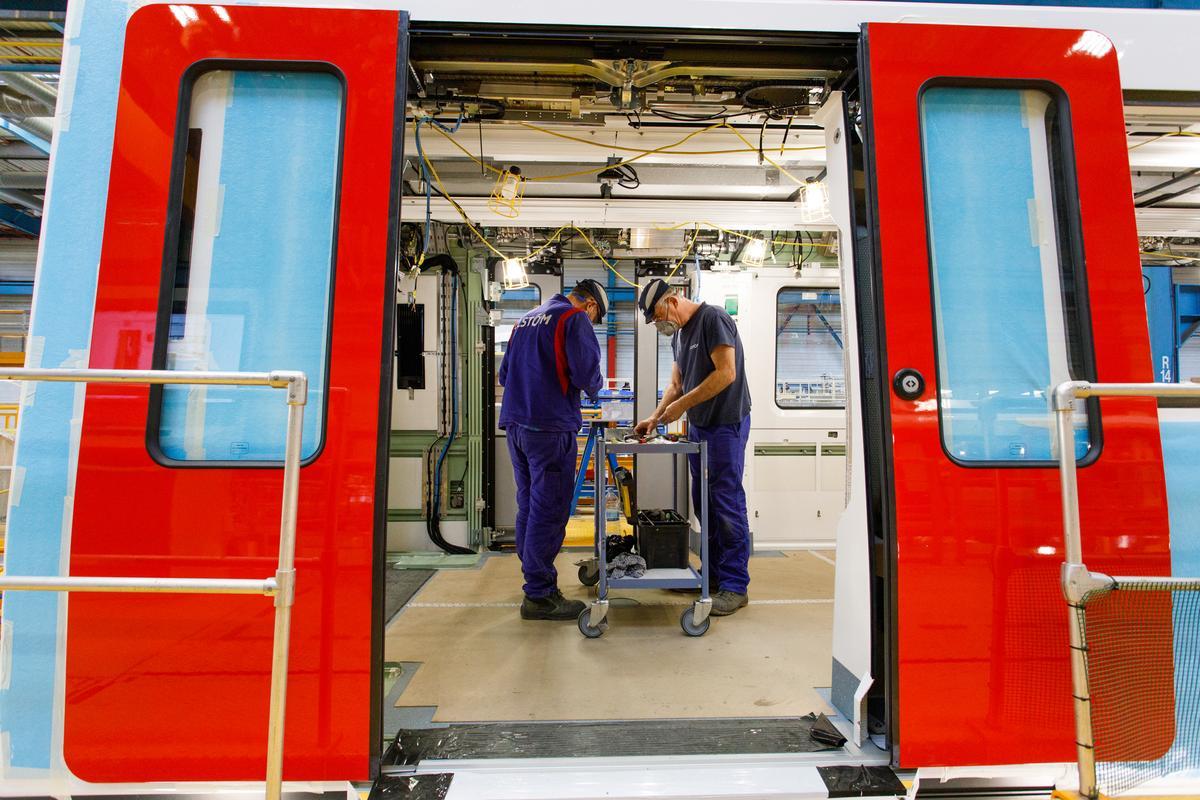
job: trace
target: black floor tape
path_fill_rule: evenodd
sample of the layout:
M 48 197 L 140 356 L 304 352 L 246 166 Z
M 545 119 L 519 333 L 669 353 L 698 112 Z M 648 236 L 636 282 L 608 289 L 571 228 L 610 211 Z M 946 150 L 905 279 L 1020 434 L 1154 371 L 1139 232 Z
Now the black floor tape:
M 385 619 L 390 621 L 411 599 L 430 577 L 436 574 L 434 570 L 397 569 L 389 568 L 386 572 L 385 595 Z
M 780 753 L 805 753 L 839 749 L 815 740 L 810 734 L 815 719 L 807 718 L 785 719 L 653 720 L 594 722 L 454 724 L 446 728 L 401 730 L 384 756 L 384 765 L 415 765 L 427 760 L 458 759 L 538 758 Z
M 444 800 L 454 775 L 446 773 L 401 776 L 382 776 L 375 781 L 367 800 Z
M 834 767 L 819 767 L 818 771 L 826 785 L 829 798 L 874 797 L 904 797 L 908 791 L 890 768 L 885 766 L 836 766 Z

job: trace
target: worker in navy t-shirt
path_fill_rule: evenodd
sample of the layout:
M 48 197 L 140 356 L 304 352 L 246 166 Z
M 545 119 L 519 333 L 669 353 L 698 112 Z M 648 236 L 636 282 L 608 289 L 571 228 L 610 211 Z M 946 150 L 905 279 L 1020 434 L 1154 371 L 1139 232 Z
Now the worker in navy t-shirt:
M 743 480 L 745 452 L 750 426 L 750 395 L 744 372 L 743 348 L 733 319 L 724 309 L 688 300 L 661 279 L 654 279 L 641 289 L 638 304 L 646 322 L 655 324 L 660 334 L 672 337 L 674 361 L 671 380 L 652 416 L 636 424 L 637 433 L 652 433 L 658 424 L 671 423 L 687 413 L 689 440 L 708 442 L 708 463 L 710 584 L 714 589 L 711 613 L 717 616 L 730 615 L 748 603 L 749 563 L 751 544 Z M 694 509 L 699 509 L 701 480 L 698 453 L 689 455 Z
M 584 602 L 565 599 L 558 588 L 554 560 L 562 548 L 574 488 L 578 433 L 582 424 L 580 392 L 595 400 L 606 382 L 600 370 L 600 347 L 592 325 L 603 321 L 608 309 L 608 294 L 596 280 L 581 280 L 568 295 L 557 294 L 516 322 L 497 376 L 504 391 L 498 425 L 506 431 L 517 491 L 516 546 L 525 579 L 521 618 L 526 619 L 574 620 L 585 608 Z

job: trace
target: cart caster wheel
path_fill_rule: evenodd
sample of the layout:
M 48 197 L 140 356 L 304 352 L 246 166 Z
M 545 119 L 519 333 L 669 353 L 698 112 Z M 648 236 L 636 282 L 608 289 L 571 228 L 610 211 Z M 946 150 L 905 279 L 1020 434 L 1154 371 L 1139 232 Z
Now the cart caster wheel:
M 589 562 L 579 566 L 578 573 L 579 582 L 583 585 L 589 587 L 597 585 L 600 577 L 598 565 L 594 562 Z
M 590 625 L 590 608 L 585 608 L 580 614 L 577 619 L 579 630 L 585 637 L 594 639 L 602 636 L 608 628 L 608 623 L 606 618 L 594 627 Z
M 694 623 L 694 607 L 687 607 L 681 616 L 680 621 L 681 627 L 685 634 L 689 636 L 696 637 L 704 635 L 709 629 L 711 622 L 711 617 L 707 617 L 698 625 Z

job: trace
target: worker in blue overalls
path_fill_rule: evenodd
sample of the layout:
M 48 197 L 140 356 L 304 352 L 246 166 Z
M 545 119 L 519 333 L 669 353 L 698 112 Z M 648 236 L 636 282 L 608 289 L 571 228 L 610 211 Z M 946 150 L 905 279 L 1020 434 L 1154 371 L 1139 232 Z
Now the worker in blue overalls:
M 638 423 L 635 431 L 644 435 L 687 414 L 689 440 L 708 442 L 709 544 L 710 586 L 713 590 L 711 614 L 721 616 L 732 614 L 748 603 L 749 563 L 751 543 L 743 481 L 745 453 L 750 427 L 750 395 L 744 371 L 743 347 L 733 318 L 722 308 L 689 300 L 659 278 L 643 286 L 637 302 L 646 322 L 656 326 L 660 334 L 671 337 L 674 360 L 671 380 L 652 416 Z M 699 510 L 701 481 L 698 453 L 689 455 L 693 506 Z
M 574 488 L 578 433 L 582 425 L 580 392 L 595 400 L 606 382 L 600 370 L 600 348 L 593 326 L 603 320 L 609 307 L 607 292 L 596 280 L 584 279 L 567 295 L 557 294 L 519 320 L 514 327 L 498 373 L 499 382 L 504 390 L 498 426 L 506 431 L 517 491 L 516 547 L 524 575 L 524 597 L 520 612 L 523 619 L 552 620 L 575 619 L 585 608 L 584 602 L 565 599 L 558 588 L 554 561 L 563 544 Z

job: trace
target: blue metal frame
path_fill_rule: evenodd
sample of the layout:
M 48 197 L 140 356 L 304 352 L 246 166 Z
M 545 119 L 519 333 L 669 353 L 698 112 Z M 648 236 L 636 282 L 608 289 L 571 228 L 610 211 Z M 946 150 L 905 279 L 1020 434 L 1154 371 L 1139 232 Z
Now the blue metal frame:
M 1148 266 L 1142 268 L 1152 360 L 1156 382 L 1169 383 L 1176 382 L 1178 373 L 1179 322 L 1176 317 L 1175 288 L 1172 281 L 1171 268 L 1166 266 Z
M 0 204 L 0 223 L 25 233 L 37 236 L 41 230 L 41 219 L 25 213 L 8 204 Z
M 601 438 L 606 427 L 603 422 L 597 421 L 589 424 L 589 432 L 586 440 L 575 483 L 570 508 L 570 515 L 574 516 L 579 499 L 589 494 L 585 489 L 587 465 L 595 448 L 597 440 Z M 615 455 L 610 454 L 607 460 L 610 468 L 614 473 L 618 466 Z M 597 508 L 604 505 L 603 499 L 596 499 Z M 604 498 L 600 493 L 592 492 L 591 494 L 597 498 Z
M 46 154 L 50 154 L 50 143 L 44 139 L 29 131 L 20 125 L 4 117 L 0 117 L 0 127 L 12 133 L 25 142 Z

